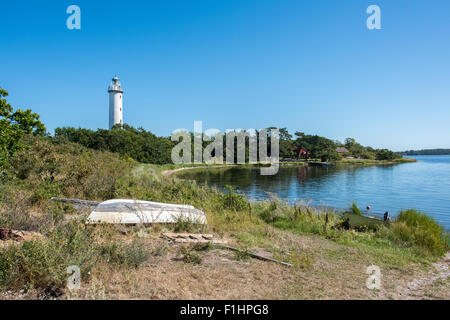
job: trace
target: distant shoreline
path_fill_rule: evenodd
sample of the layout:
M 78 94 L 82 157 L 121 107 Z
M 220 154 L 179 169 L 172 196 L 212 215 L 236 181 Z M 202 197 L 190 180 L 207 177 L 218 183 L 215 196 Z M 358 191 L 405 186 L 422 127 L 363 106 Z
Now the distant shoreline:
M 442 156 L 450 155 L 450 149 L 438 148 L 436 149 L 432 149 L 412 150 L 408 150 L 400 152 L 398 152 L 399 154 L 407 156 L 427 155 L 431 155 Z
M 450 154 L 416 154 L 414 155 L 403 155 L 406 156 L 412 157 L 415 156 L 450 156 Z
M 369 166 L 384 165 L 392 165 L 406 163 L 410 163 L 417 162 L 417 160 L 412 158 L 404 158 L 391 161 L 382 160 L 360 159 L 343 159 L 332 163 L 338 165 L 365 165 Z M 223 168 L 237 168 L 259 167 L 263 164 L 250 164 L 232 164 L 210 165 L 202 164 L 204 165 L 196 165 L 166 170 L 162 171 L 161 174 L 167 177 L 180 172 L 188 170 L 218 169 Z M 279 162 L 280 166 L 306 166 L 309 164 L 303 161 L 298 162 Z
M 205 165 L 207 164 L 179 168 L 175 169 L 166 170 L 161 173 L 164 176 L 169 176 L 176 173 L 187 170 L 202 169 L 209 169 L 226 168 L 241 167 L 239 168 L 252 167 L 259 167 L 263 164 L 251 164 L 245 163 L 247 164 L 233 164 L 211 165 Z M 281 167 L 282 166 L 306 166 L 307 163 L 303 162 L 286 162 L 284 163 L 279 163 Z

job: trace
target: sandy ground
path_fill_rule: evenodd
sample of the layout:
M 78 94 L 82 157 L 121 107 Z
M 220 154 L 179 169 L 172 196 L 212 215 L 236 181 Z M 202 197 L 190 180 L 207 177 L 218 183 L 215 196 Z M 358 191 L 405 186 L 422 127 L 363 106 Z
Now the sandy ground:
M 341 245 L 313 236 L 301 236 L 280 232 L 277 236 L 283 238 L 284 248 L 279 248 L 296 257 L 293 268 L 249 258 L 242 260 L 238 259 L 234 253 L 223 249 L 215 249 L 198 253 L 202 260 L 200 264 L 196 265 L 185 263 L 180 255 L 180 245 L 170 244 L 163 241 L 152 240 L 150 246 L 164 247 L 167 252 L 158 256 L 152 256 L 144 266 L 135 270 L 115 270 L 94 272 L 90 283 L 82 291 L 68 298 L 109 299 L 333 299 L 450 299 L 450 254 L 426 268 L 418 265 L 410 265 L 402 267 L 380 266 L 382 275 L 380 290 L 369 290 L 365 284 L 368 277 L 366 271 L 368 266 L 373 264 L 370 256 L 356 249 Z M 272 252 L 259 248 L 252 248 L 252 251 L 273 258 Z
M 366 281 L 369 276 L 366 272 L 368 266 L 374 264 L 374 259 L 371 254 L 352 247 L 341 245 L 317 236 L 305 235 L 297 235 L 273 229 L 270 238 L 272 249 L 250 248 L 252 252 L 293 263 L 294 267 L 288 267 L 275 263 L 237 256 L 234 252 L 219 248 L 214 248 L 204 251 L 192 251 L 202 259 L 199 264 L 185 263 L 180 244 L 173 244 L 154 236 L 142 239 L 153 255 L 140 268 L 113 268 L 109 265 L 99 265 L 94 268 L 89 280 L 83 282 L 81 290 L 63 295 L 60 299 L 205 299 L 374 299 L 441 299 L 450 300 L 450 253 L 438 261 L 426 267 L 418 264 L 394 265 L 388 261 L 379 265 L 381 270 L 381 290 L 371 290 L 367 288 Z M 0 299 L 45 299 L 50 297 L 23 292 L 5 292 L 0 295 Z M 193 249 L 188 245 L 184 245 L 188 249 Z
M 161 173 L 164 176 L 169 176 L 175 173 L 177 173 L 181 171 L 199 169 L 207 169 L 222 168 L 226 168 L 239 167 L 243 165 L 235 164 L 224 164 L 222 165 L 216 165 L 200 166 L 186 167 L 170 170 L 166 170 Z M 298 163 L 280 162 L 279 165 L 284 167 L 293 166 L 300 166 L 298 167 L 305 165 L 304 163 Z
M 441 259 L 436 263 L 432 263 L 431 269 L 427 274 L 423 274 L 418 276 L 403 286 L 399 286 L 397 289 L 397 294 L 396 298 L 401 299 L 412 299 L 425 298 L 423 299 L 433 298 L 450 300 L 450 253 L 447 253 L 445 257 Z
M 186 167 L 170 170 L 166 170 L 161 173 L 164 176 L 169 176 L 175 173 L 176 173 L 187 170 L 202 169 L 202 168 L 207 169 L 217 168 L 234 167 L 238 166 L 240 165 L 235 165 L 225 164 L 223 165 L 218 165 L 204 166 L 200 166 Z

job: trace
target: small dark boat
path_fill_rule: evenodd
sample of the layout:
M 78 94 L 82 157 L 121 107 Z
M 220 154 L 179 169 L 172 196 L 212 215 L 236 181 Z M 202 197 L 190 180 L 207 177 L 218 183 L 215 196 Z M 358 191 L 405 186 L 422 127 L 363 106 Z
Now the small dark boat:
M 355 228 L 359 228 L 366 227 L 372 229 L 376 229 L 381 226 L 384 225 L 388 226 L 390 222 L 388 221 L 371 216 L 360 215 L 352 213 L 347 212 L 343 212 L 339 214 L 343 219 L 347 221 L 347 219 L 350 226 L 350 227 Z

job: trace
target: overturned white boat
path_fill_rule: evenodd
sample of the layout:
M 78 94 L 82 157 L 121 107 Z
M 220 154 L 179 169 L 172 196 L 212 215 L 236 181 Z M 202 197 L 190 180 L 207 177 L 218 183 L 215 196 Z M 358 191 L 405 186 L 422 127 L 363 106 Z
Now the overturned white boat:
M 93 224 L 100 223 L 123 224 L 143 224 L 166 223 L 176 223 L 180 221 L 188 221 L 197 224 L 206 224 L 207 222 L 205 213 L 189 205 L 177 205 L 137 200 L 117 199 L 101 202 L 91 213 L 88 217 L 87 223 Z

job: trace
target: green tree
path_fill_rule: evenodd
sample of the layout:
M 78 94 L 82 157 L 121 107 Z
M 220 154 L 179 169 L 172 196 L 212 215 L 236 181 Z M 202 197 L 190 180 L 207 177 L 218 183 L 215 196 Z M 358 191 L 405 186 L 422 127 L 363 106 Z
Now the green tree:
M 346 138 L 345 141 L 345 147 L 349 150 L 356 144 L 356 140 L 353 138 Z
M 294 143 L 297 150 L 302 149 L 311 153 L 311 158 L 320 158 L 325 155 L 329 160 L 336 160 L 340 158 L 336 150 L 337 146 L 335 142 L 327 138 L 316 135 L 307 135 L 302 132 L 296 132 L 295 134 L 297 138 Z
M 171 163 L 171 150 L 174 145 L 170 138 L 164 137 L 159 137 L 141 128 L 136 129 L 126 124 L 122 126 L 116 125 L 111 130 L 99 129 L 96 131 L 80 128 L 57 128 L 55 131 L 55 139 L 66 139 L 70 141 L 75 142 L 92 149 L 108 151 L 118 153 L 123 156 L 129 157 L 141 162 L 145 163 L 164 164 Z
M 279 143 L 280 157 L 283 158 L 291 158 L 295 157 L 295 151 L 294 141 L 292 140 L 292 136 L 288 131 L 286 128 L 280 128 L 279 131 L 280 135 L 279 136 L 280 139 Z
M 24 147 L 21 141 L 22 137 L 27 134 L 38 135 L 44 135 L 46 131 L 45 126 L 40 122 L 38 114 L 34 113 L 29 109 L 25 110 L 17 110 L 14 112 L 13 107 L 9 104 L 5 98 L 8 96 L 8 92 L 0 88 L 0 167 L 2 167 L 7 159 Z
M 356 157 L 367 158 L 371 158 L 371 157 L 367 152 L 366 148 L 360 144 L 356 142 L 356 140 L 352 138 L 347 138 L 345 141 L 345 147 L 349 150 L 352 155 Z
M 379 160 L 389 160 L 389 161 L 403 157 L 401 155 L 387 149 L 380 149 L 376 151 L 376 159 Z

